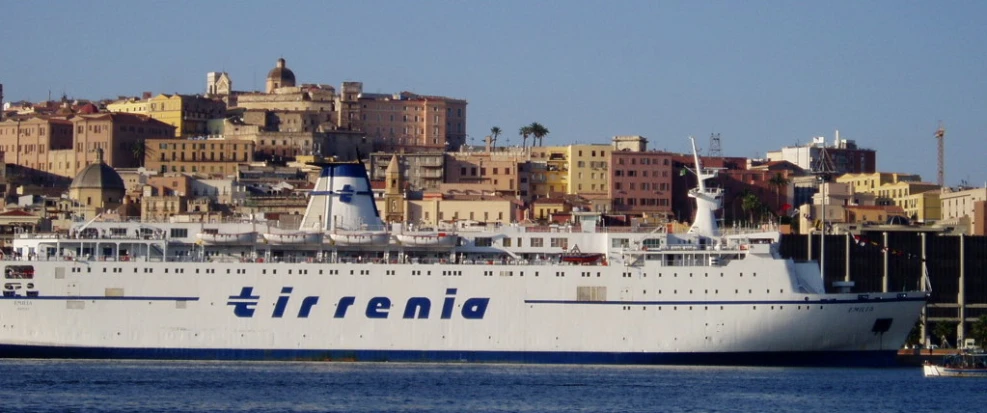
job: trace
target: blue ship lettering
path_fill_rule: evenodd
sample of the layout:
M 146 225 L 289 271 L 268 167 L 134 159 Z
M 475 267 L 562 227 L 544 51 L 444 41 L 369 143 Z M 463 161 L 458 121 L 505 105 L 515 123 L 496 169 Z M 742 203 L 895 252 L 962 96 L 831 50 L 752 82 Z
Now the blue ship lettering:
M 363 314 L 367 319 L 388 319 L 393 313 L 405 319 L 429 319 L 433 315 L 431 298 L 425 297 L 411 297 L 406 300 L 403 307 L 397 306 L 390 297 L 377 296 L 361 302 L 354 296 L 343 296 L 337 300 L 333 314 L 333 318 L 346 318 L 349 314 L 358 313 L 360 310 L 350 310 L 355 306 L 364 309 Z M 254 295 L 252 286 L 241 287 L 239 295 L 230 296 L 227 304 L 233 307 L 233 314 L 240 318 L 252 318 L 261 299 L 259 295 Z M 489 303 L 489 297 L 474 297 L 464 300 L 459 313 L 463 319 L 483 319 Z M 456 310 L 457 288 L 447 288 L 438 314 L 440 319 L 452 319 Z M 271 318 L 283 318 L 287 311 L 294 287 L 285 286 L 276 300 L 271 314 Z M 320 300 L 319 296 L 302 297 L 296 316 L 298 318 L 308 318 Z

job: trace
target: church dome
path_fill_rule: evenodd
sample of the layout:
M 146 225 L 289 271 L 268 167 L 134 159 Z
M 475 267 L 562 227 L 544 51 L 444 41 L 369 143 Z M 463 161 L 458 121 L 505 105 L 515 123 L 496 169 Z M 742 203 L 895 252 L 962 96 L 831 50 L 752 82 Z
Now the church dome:
M 269 72 L 267 80 L 276 82 L 281 87 L 290 87 L 295 85 L 295 76 L 293 72 L 286 67 L 285 59 L 279 57 L 276 67 Z
M 125 191 L 125 186 L 123 181 L 119 174 L 111 167 L 104 163 L 102 157 L 102 150 L 98 150 L 97 161 L 83 169 L 73 180 L 69 188 L 72 189 L 92 189 L 97 188 L 105 190 L 118 190 Z

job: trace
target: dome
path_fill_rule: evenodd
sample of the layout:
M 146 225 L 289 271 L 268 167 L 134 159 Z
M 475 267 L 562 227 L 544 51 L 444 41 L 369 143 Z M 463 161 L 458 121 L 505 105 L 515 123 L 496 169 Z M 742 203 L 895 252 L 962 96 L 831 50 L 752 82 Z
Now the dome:
M 279 57 L 276 67 L 269 72 L 268 76 L 268 80 L 272 80 L 278 82 L 280 86 L 284 87 L 289 86 L 294 86 L 295 82 L 295 76 L 293 72 L 285 66 L 285 59 Z
M 105 164 L 102 159 L 102 151 L 98 150 L 97 162 L 86 167 L 75 177 L 70 185 L 69 189 L 90 189 L 97 188 L 105 190 L 116 190 L 125 191 L 126 189 L 123 181 L 119 174 L 111 167 Z

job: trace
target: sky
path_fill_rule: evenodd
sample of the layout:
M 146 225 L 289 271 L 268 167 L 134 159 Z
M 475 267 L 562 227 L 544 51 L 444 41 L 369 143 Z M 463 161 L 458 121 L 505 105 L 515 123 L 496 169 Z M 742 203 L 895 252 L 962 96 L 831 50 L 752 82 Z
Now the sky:
M 6 101 L 43 100 L 46 96 L 96 99 L 152 93 L 204 93 L 206 72 L 228 71 L 235 90 L 260 90 L 277 58 L 284 57 L 300 83 L 363 82 L 365 92 L 396 93 L 403 91 L 468 99 L 468 142 L 479 144 L 494 125 L 504 130 L 500 143 L 520 144 L 517 129 L 536 120 L 551 130 L 544 144 L 608 143 L 615 134 L 647 136 L 651 148 L 688 153 L 690 135 L 705 149 L 711 133 L 719 133 L 724 156 L 764 157 L 766 152 L 836 134 L 877 151 L 878 171 L 919 173 L 925 181 L 936 182 L 937 144 L 934 134 L 941 120 L 946 128 L 946 184 L 987 185 L 987 2 L 981 1 L 675 1 L 252 1 L 0 1 L 0 77 Z

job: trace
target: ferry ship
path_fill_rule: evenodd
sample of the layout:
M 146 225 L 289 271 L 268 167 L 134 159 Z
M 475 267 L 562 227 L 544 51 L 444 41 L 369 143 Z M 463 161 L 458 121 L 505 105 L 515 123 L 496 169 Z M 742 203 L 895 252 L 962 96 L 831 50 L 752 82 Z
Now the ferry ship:
M 704 168 L 695 154 L 696 187 L 690 191 L 698 210 L 689 233 L 641 232 L 599 226 L 599 214 L 581 213 L 571 225 L 533 226 L 516 225 L 423 229 L 398 224 L 384 225 L 376 209 L 366 171 L 361 163 L 325 163 L 298 231 L 285 231 L 263 222 L 197 223 L 88 222 L 74 227 L 67 235 L 21 234 L 14 240 L 14 253 L 4 257 L 3 295 L 0 301 L 0 357 L 219 360 L 281 360 L 742 365 L 891 365 L 927 298 L 927 291 L 851 293 L 827 292 L 817 264 L 780 257 L 777 232 L 722 235 L 713 216 L 721 201 L 721 190 L 707 185 L 717 170 Z

